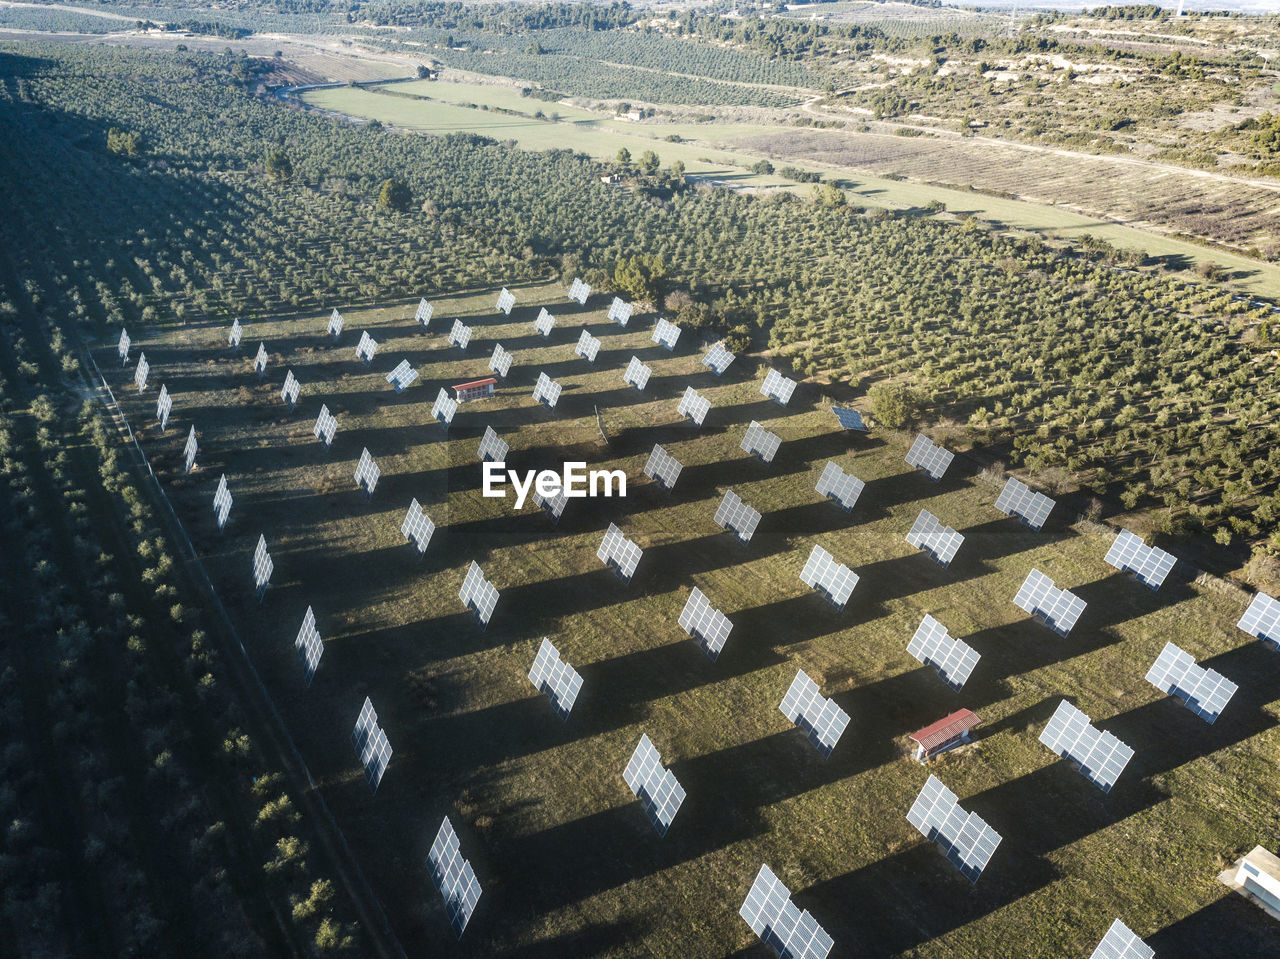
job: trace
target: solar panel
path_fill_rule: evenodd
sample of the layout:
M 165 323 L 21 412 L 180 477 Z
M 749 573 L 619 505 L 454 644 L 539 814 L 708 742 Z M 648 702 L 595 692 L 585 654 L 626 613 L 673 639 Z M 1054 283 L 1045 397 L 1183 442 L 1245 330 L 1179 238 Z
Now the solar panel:
M 184 448 L 184 469 L 186 473 L 190 473 L 194 467 L 198 450 L 198 444 L 194 425 L 192 425 Z
M 828 460 L 818 480 L 815 488 L 818 493 L 834 501 L 846 511 L 850 511 L 854 507 L 864 488 L 864 482 L 851 474 L 847 474 L 833 461 Z
M 420 377 L 418 371 L 412 367 L 407 359 L 400 362 L 386 377 L 387 382 L 392 385 L 397 394 L 401 393 Z
M 952 637 L 944 626 L 930 615 L 926 614 L 908 645 L 907 652 L 922 664 L 934 667 L 943 679 L 953 690 L 958 691 L 962 688 L 980 659 L 979 654 L 965 643 Z
M 626 327 L 632 314 L 633 310 L 632 304 L 626 302 L 615 296 L 611 304 L 607 315 L 607 319 L 615 322 L 622 327 Z
M 334 308 L 329 319 L 327 330 L 330 335 L 336 340 L 340 337 L 344 324 L 344 319 L 338 310 Z
M 540 372 L 533 393 L 534 400 L 542 403 L 550 409 L 554 409 L 561 393 L 561 385 L 553 380 L 544 372 Z
M 858 410 L 852 408 L 838 407 L 832 406 L 832 412 L 843 429 L 868 432 L 869 429 Z
M 1016 594 L 1014 601 L 1016 605 L 1043 621 L 1048 627 L 1064 637 L 1069 633 L 1086 607 L 1086 603 L 1069 591 L 1057 588 L 1049 577 L 1033 568 Z
M 964 536 L 954 529 L 944 525 L 930 512 L 922 509 L 907 536 L 908 543 L 929 553 L 936 562 L 946 568 L 950 564 L 964 540 Z
M 639 391 L 643 391 L 650 377 L 651 369 L 640 361 L 637 356 L 632 356 L 623 377 L 624 382 L 634 386 Z
M 1182 701 L 1185 706 L 1204 721 L 1213 724 L 1239 687 L 1215 671 L 1199 666 L 1191 655 L 1172 643 L 1168 642 L 1144 678 L 1162 691 Z
M 423 327 L 424 329 L 428 327 L 434 311 L 433 306 L 424 298 L 420 298 L 415 315 L 415 321 Z
M 255 589 L 261 599 L 270 583 L 270 579 L 274 568 L 273 561 L 267 549 L 265 535 L 261 534 L 254 552 L 252 562 L 252 570 Z
M 584 306 L 591 291 L 591 287 L 579 278 L 575 278 L 569 291 L 568 298 L 575 301 Z
M 702 649 L 711 660 L 715 661 L 722 650 L 733 626 L 728 617 L 710 605 L 705 596 L 698 588 L 694 588 L 678 620 L 680 627 L 699 642 Z
M 215 493 L 213 504 L 219 530 L 223 530 L 228 519 L 233 500 L 224 475 L 222 475 Z
M 471 328 L 464 325 L 461 320 L 455 319 L 448 338 L 449 345 L 457 345 L 460 349 L 465 351 L 469 343 L 472 332 Z
M 356 348 L 356 356 L 360 359 L 367 365 L 371 362 L 374 357 L 377 347 L 376 341 L 369 335 L 367 331 L 362 331 L 361 336 Z
M 562 488 L 550 496 L 544 496 L 535 488 L 533 495 L 534 504 L 545 510 L 554 522 L 558 524 L 567 503 L 567 498 Z
M 491 619 L 500 593 L 486 580 L 480 567 L 474 560 L 470 564 L 459 594 L 461 600 L 474 611 L 481 625 L 486 627 Z
M 703 365 L 709 367 L 717 376 L 721 376 L 729 367 L 736 357 L 726 349 L 722 343 L 716 343 L 703 358 Z
M 364 488 L 368 497 L 372 496 L 380 475 L 380 469 L 372 458 L 368 450 L 364 448 L 361 455 L 354 475 L 357 485 Z
M 780 446 L 781 438 L 767 430 L 760 424 L 753 420 L 749 425 L 740 447 L 743 451 L 757 456 L 766 464 L 771 463 Z
M 822 696 L 816 683 L 799 669 L 794 679 L 779 705 L 780 710 L 791 722 L 804 731 L 812 743 L 825 758 L 829 757 L 849 722 L 849 716 L 832 701 Z
M 448 395 L 447 389 L 441 387 L 431 410 L 432 417 L 447 428 L 452 422 L 458 407 L 457 401 Z
M 303 662 L 305 671 L 305 683 L 309 688 L 323 653 L 323 643 L 316 627 L 314 614 L 312 608 L 308 606 L 295 641 L 295 648 L 298 652 Z
M 1010 477 L 996 500 L 995 507 L 1006 514 L 1016 516 L 1032 529 L 1041 530 L 1055 504 L 1054 500 L 1041 493 L 1033 491 L 1017 479 Z
M 652 341 L 664 347 L 669 351 L 673 351 L 679 338 L 681 331 L 679 327 L 663 318 L 659 318 L 652 336 Z
M 1099 944 L 1091 954 L 1090 959 L 1154 959 L 1155 951 L 1134 934 L 1121 920 L 1115 919 Z
M 1106 555 L 1105 562 L 1122 571 L 1132 572 L 1140 582 L 1152 589 L 1158 589 L 1176 562 L 1175 557 L 1160 548 L 1147 546 L 1140 537 L 1127 530 L 1121 530 Z
M 780 959 L 825 959 L 833 947 L 834 941 L 818 924 L 809 912 L 800 910 L 790 901 L 790 891 L 773 873 L 767 865 L 763 863 L 739 911 L 740 915 L 760 939 L 777 953 Z
M 713 517 L 714 522 L 722 528 L 733 531 L 742 544 L 749 543 L 761 518 L 761 513 L 743 502 L 731 488 L 726 492 Z
M 767 373 L 760 390 L 761 394 L 774 400 L 782 406 L 786 406 L 795 390 L 796 382 L 771 369 Z
M 478 456 L 482 462 L 490 461 L 504 463 L 509 451 L 509 445 L 498 436 L 492 427 L 487 426 L 478 450 Z
M 598 558 L 613 569 L 620 579 L 629 583 L 635 571 L 643 552 L 633 541 L 626 539 L 616 525 L 611 523 L 597 552 Z
M 543 638 L 528 677 L 534 686 L 549 697 L 553 708 L 562 720 L 567 720 L 581 688 L 582 679 L 579 673 L 561 659 L 559 651 L 548 639 Z
M 367 696 L 353 731 L 353 746 L 363 765 L 367 783 L 372 793 L 376 793 L 382 777 L 388 765 L 393 752 L 385 732 L 379 724 L 370 700 Z
M 504 287 L 500 293 L 497 302 L 497 308 L 505 315 L 509 316 L 512 309 L 515 303 L 515 296 Z
M 416 498 L 413 498 L 401 527 L 401 532 L 407 541 L 413 544 L 420 556 L 424 556 L 435 529 L 435 524 L 423 510 Z
M 1113 735 L 1095 728 L 1086 714 L 1064 699 L 1058 706 L 1038 740 L 1056 754 L 1077 764 L 1082 774 L 1106 793 L 1110 791 L 1134 754 L 1134 750 Z
M 907 815 L 907 819 L 925 838 L 938 844 L 948 860 L 952 862 L 970 882 L 976 883 L 1003 838 L 975 813 L 967 813 L 959 806 L 955 795 L 931 774 Z
M 575 355 L 581 356 L 590 362 L 594 362 L 597 357 L 601 342 L 599 339 L 593 336 L 585 329 L 583 329 L 574 350 Z
M 540 312 L 534 323 L 536 331 L 540 333 L 545 337 L 549 336 L 555 324 L 555 317 L 548 312 L 544 306 Z
M 922 434 L 918 434 L 905 459 L 908 465 L 922 469 L 935 481 L 940 481 L 954 457 L 954 454 L 941 447 L 934 444 Z
M 1274 644 L 1280 649 L 1280 602 L 1265 593 L 1257 593 L 1238 623 L 1238 628 L 1257 638 Z
M 326 405 L 323 404 L 312 433 L 329 448 L 332 444 L 336 431 L 337 424 L 336 417 L 331 414 Z
M 291 369 L 286 373 L 286 378 L 281 393 L 282 400 L 287 403 L 292 407 L 296 407 L 297 401 L 300 394 L 300 384 Z
M 489 369 L 501 377 L 505 378 L 509 373 L 512 362 L 512 354 L 505 349 L 501 344 L 495 344 L 494 351 L 489 364 Z
M 711 407 L 710 401 L 702 396 L 692 387 L 687 387 L 685 392 L 678 406 L 678 414 L 686 417 L 699 426 L 703 425 L 705 418 Z
M 162 384 L 157 402 L 156 417 L 160 421 L 161 431 L 166 431 L 168 421 L 172 407 L 172 400 L 165 384 Z
M 624 780 L 641 803 L 654 827 L 660 836 L 665 836 L 686 795 L 685 791 L 670 771 L 661 765 L 660 755 L 646 734 L 643 734 L 623 772 Z
M 682 465 L 659 445 L 655 445 L 643 471 L 645 475 L 655 480 L 668 492 L 673 489 L 682 469 Z
M 140 354 L 138 362 L 136 366 L 134 381 L 139 392 L 144 391 L 149 373 L 150 367 L 143 350 Z
M 242 327 L 238 318 L 233 320 L 229 335 L 229 344 L 232 349 L 238 350 L 240 346 L 242 338 Z
M 859 579 L 858 575 L 846 566 L 837 562 L 832 555 L 820 546 L 815 544 L 800 575 L 802 582 L 824 594 L 830 602 L 838 608 L 843 609 Z
M 268 356 L 264 343 L 260 343 L 254 361 L 254 368 L 260 379 L 264 377 L 268 363 Z
M 131 344 L 131 340 L 126 330 L 122 328 L 118 342 L 117 347 L 118 356 L 121 361 L 122 367 L 127 364 L 129 352 Z
M 433 842 L 427 861 L 435 884 L 442 897 L 451 927 L 460 940 L 481 896 L 482 890 L 469 861 L 461 855 L 459 842 L 449 819 L 445 817 Z

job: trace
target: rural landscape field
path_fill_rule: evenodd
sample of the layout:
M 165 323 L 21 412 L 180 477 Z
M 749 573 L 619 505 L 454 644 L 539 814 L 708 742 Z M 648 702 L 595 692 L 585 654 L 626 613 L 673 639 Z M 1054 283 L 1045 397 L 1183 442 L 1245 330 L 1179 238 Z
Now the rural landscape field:
M 162 3 L 0 3 L 0 498 L 1 875 L 0 954 L 18 956 L 676 956 L 1091 957 L 1266 957 L 1280 952 L 1280 928 L 1265 887 L 1227 884 L 1241 858 L 1280 850 L 1280 216 L 1280 15 L 1119 5 L 1086 12 L 862 2 L 771 4 Z M 580 464 L 626 478 L 625 494 L 567 499 L 561 513 L 484 490 L 490 430 L 514 474 Z M 1048 739 L 1066 702 L 1129 753 L 1115 776 Z M 914 650 L 933 620 L 973 658 L 962 672 Z M 575 698 L 529 678 L 549 643 L 581 681 Z M 918 801 L 941 784 L 969 823 L 919 828 Z M 682 626 L 701 596 L 732 625 L 719 648 Z M 921 759 L 922 731 L 965 709 L 978 725 Z M 1070 614 L 1021 598 L 1039 573 L 1077 605 Z M 633 754 L 648 741 L 670 778 L 633 787 Z M 857 577 L 847 601 L 836 579 L 811 579 L 816 547 Z M 1046 520 L 1006 505 L 1018 482 L 1052 500 Z M 858 480 L 851 509 L 820 491 L 833 468 Z M 1156 675 L 1172 643 L 1196 665 L 1171 687 Z M 741 537 L 721 521 L 733 494 L 760 516 Z M 914 546 L 925 511 L 962 540 Z M 1129 531 L 1160 571 L 1113 558 Z M 793 721 L 788 704 L 805 676 L 821 695 Z M 680 464 L 670 489 L 653 476 L 658 449 Z M 601 559 L 614 527 L 639 553 Z M 710 404 L 704 419 L 686 414 L 690 388 Z M 791 898 L 757 898 L 770 872 Z M 411 540 L 416 507 L 432 530 Z

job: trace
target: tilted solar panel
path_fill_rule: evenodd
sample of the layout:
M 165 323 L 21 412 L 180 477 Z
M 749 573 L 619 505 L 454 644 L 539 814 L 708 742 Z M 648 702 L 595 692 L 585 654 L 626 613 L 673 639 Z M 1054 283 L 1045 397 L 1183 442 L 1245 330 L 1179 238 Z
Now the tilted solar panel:
M 542 403 L 550 409 L 554 409 L 558 401 L 561 391 L 561 385 L 549 377 L 544 372 L 540 372 L 533 393 L 534 400 Z
M 692 387 L 687 387 L 685 392 L 678 406 L 678 414 L 692 420 L 697 426 L 702 426 L 711 406 L 710 401 L 703 397 Z
M 489 364 L 489 369 L 500 377 L 504 378 L 508 376 L 513 359 L 512 354 L 505 349 L 501 344 L 495 344 L 494 351 Z
M 469 343 L 472 333 L 471 328 L 466 326 L 459 320 L 455 320 L 452 326 L 448 339 L 449 345 L 455 345 L 465 351 Z
M 327 331 L 335 340 L 340 337 L 344 324 L 344 318 L 335 307 L 330 316 Z
M 678 326 L 662 318 L 659 317 L 651 341 L 664 347 L 669 351 L 674 350 L 679 338 L 681 331 Z
M 665 836 L 686 795 L 685 791 L 672 773 L 661 764 L 660 755 L 646 734 L 643 734 L 623 772 L 624 779 L 631 790 L 640 801 L 653 826 L 660 836 Z
M 544 308 L 542 308 L 534 323 L 536 331 L 545 337 L 549 336 L 556 322 L 555 317 Z
M 458 402 L 448 395 L 447 389 L 441 387 L 431 410 L 431 416 L 447 428 L 451 424 L 458 407 Z
M 907 815 L 907 819 L 925 838 L 938 844 L 948 860 L 952 862 L 970 882 L 976 883 L 1003 838 L 975 813 L 967 813 L 959 806 L 955 795 L 931 774 Z
M 907 652 L 923 664 L 933 666 L 952 689 L 958 691 L 962 688 L 980 659 L 979 654 L 965 643 L 950 636 L 945 627 L 930 615 L 926 614 L 907 648 Z
M 825 758 L 829 758 L 849 722 L 849 716 L 833 702 L 820 694 L 818 685 L 799 669 L 792 683 L 779 706 L 780 710 L 791 722 L 804 731 L 813 744 Z
M 1075 763 L 1083 775 L 1105 792 L 1109 792 L 1134 754 L 1134 750 L 1113 735 L 1095 728 L 1088 716 L 1064 699 L 1060 703 L 1039 738 L 1040 742 L 1058 755 Z
M 167 426 L 172 408 L 172 399 L 167 390 L 167 386 L 162 383 L 157 402 L 156 417 L 159 420 L 162 431 L 167 431 Z
M 682 470 L 682 465 L 659 445 L 655 445 L 643 471 L 645 475 L 655 480 L 668 492 L 672 490 Z
M 331 414 L 326 405 L 322 405 L 313 432 L 317 439 L 321 440 L 327 447 L 331 446 L 336 432 L 337 423 L 336 418 Z
M 922 469 L 935 481 L 940 481 L 954 457 L 954 454 L 934 444 L 922 434 L 918 434 L 905 459 L 908 465 Z
M 427 861 L 434 882 L 442 897 L 451 927 L 460 940 L 478 903 L 482 890 L 470 862 L 461 855 L 459 842 L 451 823 L 446 815 L 433 842 Z
M 852 570 L 836 561 L 832 555 L 820 546 L 815 545 L 800 575 L 801 580 L 807 585 L 823 593 L 831 603 L 840 609 L 844 608 L 859 578 Z
M 705 653 L 714 661 L 718 658 L 732 629 L 732 624 L 724 614 L 712 607 L 700 589 L 694 588 L 679 617 L 678 622 L 681 628 L 698 641 Z
M 1199 666 L 1191 655 L 1172 643 L 1168 642 L 1144 678 L 1161 691 L 1177 698 L 1190 710 L 1207 723 L 1213 724 L 1239 687 L 1214 670 Z
M 590 362 L 594 362 L 597 357 L 601 342 L 599 339 L 593 336 L 586 329 L 582 329 L 579 340 L 574 350 L 575 354 L 584 358 Z
M 634 386 L 639 391 L 643 391 L 650 377 L 651 369 L 640 361 L 638 357 L 632 356 L 623 377 L 624 382 Z
M 789 889 L 763 863 L 740 909 L 739 913 L 756 935 L 782 959 L 825 959 L 833 947 L 833 940 L 807 911 L 801 911 L 791 902 Z
M 380 469 L 372 458 L 366 447 L 362 452 L 354 475 L 357 485 L 365 489 L 367 495 L 371 497 L 380 477 Z
M 1017 592 L 1013 603 L 1039 619 L 1064 638 L 1071 630 L 1086 607 L 1086 603 L 1069 591 L 1057 588 L 1051 579 L 1036 569 L 1032 569 Z
M 485 578 L 478 564 L 472 560 L 459 593 L 461 601 L 474 611 L 482 626 L 487 626 L 493 614 L 500 593 Z
M 703 358 L 703 365 L 709 367 L 717 376 L 721 376 L 729 367 L 736 357 L 726 349 L 722 343 L 716 343 Z
M 591 286 L 582 281 L 580 278 L 575 278 L 568 293 L 568 298 L 584 306 L 591 291 Z
M 726 491 L 713 517 L 715 523 L 724 529 L 733 531 L 741 543 L 749 543 L 761 519 L 762 514 L 742 501 L 732 489 Z
M 1031 528 L 1038 530 L 1042 528 L 1055 504 L 1053 500 L 1045 495 L 1031 490 L 1017 479 L 1010 477 L 996 500 L 995 507 L 1006 514 L 1016 516 Z
M 235 318 L 230 329 L 229 338 L 229 344 L 231 348 L 238 350 L 241 343 L 243 332 L 242 326 L 238 318 Z
M 869 431 L 859 411 L 855 409 L 832 406 L 832 411 L 840 425 L 845 429 L 865 432 Z
M 625 302 L 618 297 L 614 297 L 607 315 L 607 319 L 616 323 L 622 327 L 626 327 L 633 312 L 632 304 Z
M 401 361 L 386 377 L 387 382 L 392 385 L 396 393 L 401 393 L 419 378 L 419 374 L 406 359 Z
M 413 498 L 401 527 L 401 531 L 407 542 L 412 543 L 420 556 L 425 554 L 435 529 L 435 524 L 423 510 L 416 498 Z
M 415 313 L 415 321 L 424 328 L 428 328 L 434 312 L 433 306 L 425 298 L 421 298 Z
M 192 425 L 184 448 L 184 468 L 185 472 L 190 473 L 194 467 L 198 451 L 198 443 L 194 425 Z
M 478 449 L 478 456 L 482 462 L 491 461 L 501 463 L 505 461 L 509 451 L 509 444 L 502 440 L 490 426 L 486 426 L 486 430 Z
M 760 424 L 753 420 L 749 425 L 740 448 L 750 454 L 758 456 L 763 462 L 767 464 L 772 462 L 780 446 L 781 438 L 767 430 Z
M 372 362 L 377 348 L 377 343 L 370 335 L 367 331 L 362 331 L 361 336 L 356 348 L 356 354 L 357 358 L 363 361 L 366 365 Z
M 548 639 L 543 638 L 528 677 L 534 686 L 549 697 L 553 708 L 562 720 L 567 720 L 581 688 L 582 679 L 579 673 L 561 659 L 560 653 Z
M 1127 530 L 1120 530 L 1103 560 L 1119 570 L 1132 572 L 1144 585 L 1157 590 L 1176 563 L 1174 556 L 1159 548 L 1147 546 L 1139 536 Z
M 297 402 L 300 394 L 300 384 L 291 370 L 288 370 L 281 392 L 281 397 L 283 402 L 287 403 L 292 407 L 296 407 Z
M 845 473 L 834 461 L 828 461 L 825 466 L 815 488 L 818 493 L 832 500 L 848 512 L 854 507 L 864 488 L 864 483 L 856 477 Z
M 906 538 L 908 543 L 929 553 L 936 562 L 945 567 L 949 566 L 964 540 L 964 536 L 954 529 L 944 525 L 927 510 L 921 510 Z
M 611 523 L 597 552 L 598 558 L 608 566 L 625 582 L 629 582 L 633 576 L 643 552 L 635 543 L 624 536 L 616 525 Z
M 323 653 L 323 642 L 317 629 L 314 614 L 312 608 L 308 606 L 301 626 L 295 640 L 295 647 L 304 665 L 305 684 L 309 687 L 313 679 Z
M 1257 593 L 1237 624 L 1238 628 L 1257 638 L 1273 644 L 1280 648 L 1280 602 L 1265 593 Z
M 131 339 L 126 330 L 122 328 L 118 342 L 117 347 L 118 356 L 121 361 L 122 366 L 127 364 L 131 343 Z
M 795 390 L 796 382 L 771 369 L 767 373 L 760 390 L 761 394 L 772 399 L 781 405 L 786 406 Z
M 497 302 L 497 308 L 505 315 L 509 316 L 515 304 L 515 296 L 504 287 L 500 293 Z
M 1090 959 L 1154 959 L 1155 952 L 1139 938 L 1119 919 L 1115 919 L 1102 940 L 1091 954 Z
M 145 351 L 140 354 L 135 370 L 134 382 L 139 392 L 145 391 L 147 380 L 149 375 L 150 365 L 146 358 Z

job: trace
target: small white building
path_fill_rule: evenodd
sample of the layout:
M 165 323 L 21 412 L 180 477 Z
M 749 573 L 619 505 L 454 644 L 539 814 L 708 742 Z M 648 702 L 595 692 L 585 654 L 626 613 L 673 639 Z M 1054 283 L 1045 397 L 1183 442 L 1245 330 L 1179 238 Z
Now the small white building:
M 1274 919 L 1280 920 L 1280 858 L 1258 845 L 1219 876 L 1219 881 L 1253 901 Z

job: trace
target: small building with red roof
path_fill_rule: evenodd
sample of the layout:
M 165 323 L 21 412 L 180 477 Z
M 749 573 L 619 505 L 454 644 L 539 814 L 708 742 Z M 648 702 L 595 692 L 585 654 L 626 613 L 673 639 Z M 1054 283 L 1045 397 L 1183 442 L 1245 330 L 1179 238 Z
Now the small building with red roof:
M 981 723 L 980 718 L 968 709 L 961 709 L 938 721 L 913 733 L 909 737 L 917 746 L 914 758 L 922 762 L 939 753 L 970 741 L 969 732 Z

